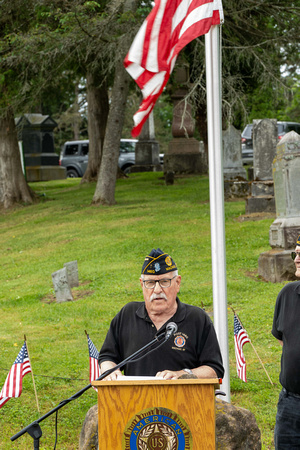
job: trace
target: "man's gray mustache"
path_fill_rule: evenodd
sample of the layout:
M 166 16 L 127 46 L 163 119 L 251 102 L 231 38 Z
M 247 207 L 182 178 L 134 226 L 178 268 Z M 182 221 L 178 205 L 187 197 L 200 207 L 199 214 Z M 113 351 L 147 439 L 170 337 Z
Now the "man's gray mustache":
M 163 299 L 167 300 L 167 298 L 166 294 L 162 293 L 161 294 L 157 294 L 153 293 L 150 298 L 150 301 L 152 301 L 157 298 L 165 298 Z

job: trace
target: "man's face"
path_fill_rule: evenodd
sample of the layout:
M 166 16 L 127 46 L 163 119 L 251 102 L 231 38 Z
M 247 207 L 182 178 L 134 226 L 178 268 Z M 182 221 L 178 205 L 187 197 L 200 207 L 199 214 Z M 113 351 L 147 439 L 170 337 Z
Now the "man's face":
M 300 277 L 300 246 L 296 246 L 295 250 L 296 254 L 296 257 L 294 261 L 296 269 L 295 275 L 298 277 Z
M 157 275 L 144 275 L 144 281 L 153 280 L 171 280 L 171 285 L 168 287 L 161 287 L 159 283 L 156 283 L 154 287 L 150 289 L 146 288 L 143 282 L 142 278 L 140 278 L 140 282 L 143 290 L 143 294 L 146 308 L 148 312 L 149 316 L 154 315 L 174 314 L 177 308 L 176 301 L 176 297 L 180 289 L 181 278 L 180 274 L 174 277 L 174 273 L 171 272 L 167 274 Z

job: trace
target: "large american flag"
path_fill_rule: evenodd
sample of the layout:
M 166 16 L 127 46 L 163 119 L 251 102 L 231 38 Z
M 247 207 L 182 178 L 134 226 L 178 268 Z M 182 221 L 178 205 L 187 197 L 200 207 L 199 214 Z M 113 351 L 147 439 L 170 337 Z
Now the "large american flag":
M 10 370 L 3 387 L 0 393 L 0 408 L 11 398 L 15 397 L 20 397 L 22 390 L 22 380 L 24 376 L 28 373 L 32 371 L 27 350 L 26 342 L 25 341 L 15 361 Z
M 96 347 L 93 343 L 88 334 L 87 334 L 89 353 L 90 373 L 90 383 L 95 380 L 100 376 L 100 370 L 98 361 L 98 357 L 99 353 Z M 93 388 L 96 390 L 98 389 Z
M 156 0 L 153 9 L 143 23 L 134 40 L 124 61 L 125 68 L 142 90 L 143 100 L 137 112 L 134 116 L 134 127 L 132 131 L 132 136 L 138 136 L 141 131 L 143 125 L 149 116 L 158 98 L 166 85 L 175 64 L 177 56 L 182 49 L 194 39 L 209 32 L 211 26 L 223 23 L 223 12 L 221 0 Z
M 234 333 L 235 349 L 236 363 L 237 373 L 240 379 L 247 383 L 246 374 L 246 363 L 245 358 L 243 352 L 243 345 L 251 341 L 250 340 L 247 333 L 241 324 L 235 313 L 234 315 Z

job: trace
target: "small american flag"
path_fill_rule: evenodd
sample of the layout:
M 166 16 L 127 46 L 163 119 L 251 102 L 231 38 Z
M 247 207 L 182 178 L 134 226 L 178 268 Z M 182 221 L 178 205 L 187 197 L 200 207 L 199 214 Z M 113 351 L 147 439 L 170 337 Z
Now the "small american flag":
M 125 68 L 140 88 L 143 96 L 143 100 L 134 118 L 135 125 L 131 133 L 133 137 L 138 136 L 141 131 L 143 125 L 152 111 L 157 100 L 167 83 L 179 53 L 186 45 L 194 39 L 209 32 L 211 26 L 223 23 L 223 12 L 221 0 L 155 0 L 155 4 L 152 10 L 142 25 L 135 38 L 124 61 Z
M 234 315 L 234 331 L 235 351 L 236 361 L 237 373 L 239 377 L 242 381 L 247 382 L 246 375 L 246 363 L 245 358 L 243 352 L 243 345 L 251 341 L 250 340 L 247 333 L 241 324 L 235 313 Z
M 90 383 L 95 380 L 100 376 L 100 370 L 98 362 L 98 357 L 99 353 L 96 347 L 93 343 L 88 334 L 87 335 L 89 352 L 90 372 Z M 98 389 L 93 388 L 96 390 Z
M 20 397 L 22 390 L 22 379 L 27 373 L 32 372 L 26 345 L 25 341 L 15 361 L 10 370 L 3 387 L 0 393 L 0 408 L 11 398 L 15 397 Z

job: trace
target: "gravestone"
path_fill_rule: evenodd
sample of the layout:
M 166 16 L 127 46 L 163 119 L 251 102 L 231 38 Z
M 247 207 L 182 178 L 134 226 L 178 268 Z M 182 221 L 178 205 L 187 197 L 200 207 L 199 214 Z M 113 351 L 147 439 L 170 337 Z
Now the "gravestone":
M 141 172 L 158 171 L 162 171 L 162 167 L 160 163 L 159 150 L 159 144 L 155 138 L 155 130 L 154 126 L 153 111 L 145 123 L 140 134 L 139 139 L 136 145 L 135 150 L 135 164 L 130 168 L 131 172 Z
M 246 213 L 248 214 L 262 212 L 275 212 L 275 207 L 274 186 L 272 174 L 272 164 L 276 151 L 276 145 L 278 140 L 277 135 L 277 120 L 274 119 L 253 120 L 253 176 L 254 180 L 251 184 L 251 196 L 246 199 Z
M 173 110 L 172 131 L 173 139 L 169 142 L 168 150 L 164 156 L 164 173 L 171 172 L 175 174 L 186 173 L 195 174 L 193 173 L 203 174 L 207 173 L 207 160 L 203 145 L 193 137 L 195 127 L 191 105 L 187 102 L 188 86 L 188 64 L 180 60 L 174 72 L 174 78 L 177 84 L 177 88 L 175 92 L 172 96 L 173 104 Z
M 231 124 L 226 130 L 222 132 L 223 146 L 223 164 L 224 186 L 224 190 L 225 198 L 231 198 L 246 197 L 250 192 L 250 187 L 247 178 L 247 174 L 242 162 L 241 143 L 241 133 L 234 127 Z
M 77 287 L 79 286 L 78 272 L 78 268 L 77 261 L 72 261 L 64 264 L 64 266 L 66 269 L 68 284 L 70 288 Z
M 297 237 L 300 233 L 300 179 L 299 175 L 300 171 L 300 137 L 294 130 L 285 135 L 277 145 L 276 154 L 273 164 L 273 170 L 274 186 L 276 209 L 276 219 L 270 227 L 269 232 L 269 242 L 272 249 L 260 255 L 258 263 L 258 273 L 265 279 L 272 282 L 276 282 L 296 280 L 294 263 L 291 258 L 290 253 L 294 249 Z
M 68 282 L 67 271 L 66 267 L 63 268 L 53 273 L 52 272 L 52 277 L 56 298 L 56 302 L 59 303 L 67 301 L 71 301 L 74 299 L 73 298 L 70 287 Z
M 18 140 L 22 142 L 24 161 L 25 164 L 26 178 L 28 182 L 53 180 L 66 178 L 66 168 L 59 166 L 59 156 L 55 153 L 53 131 L 57 124 L 49 115 L 35 114 L 24 114 L 24 116 L 16 119 L 16 124 L 18 135 Z

